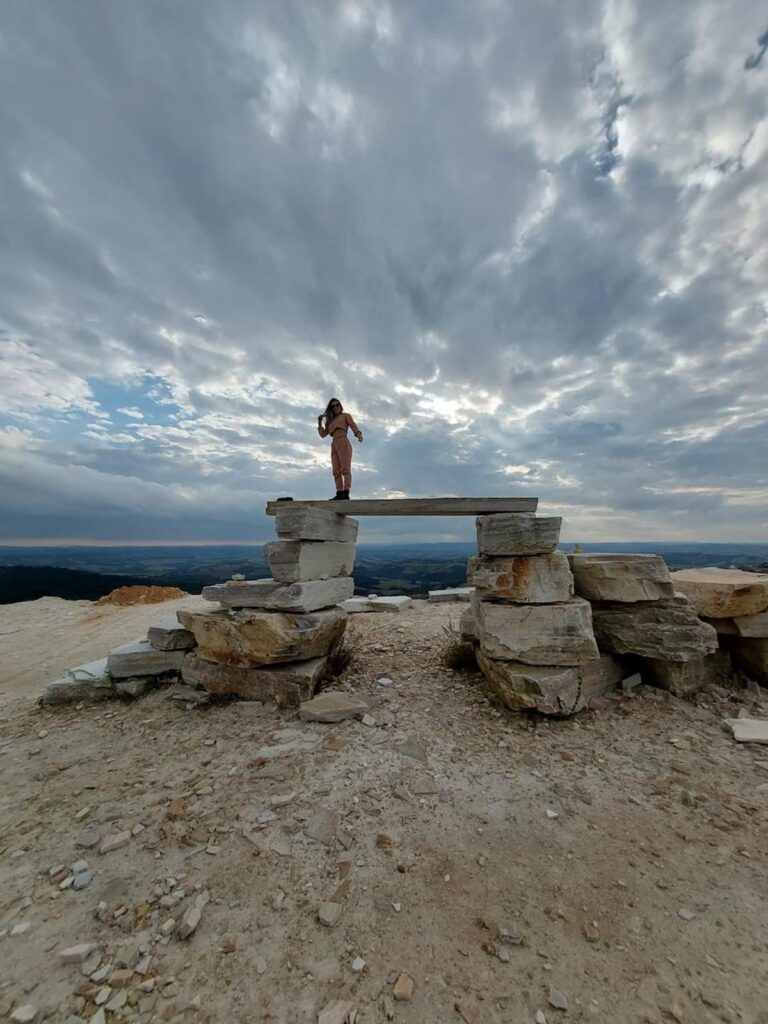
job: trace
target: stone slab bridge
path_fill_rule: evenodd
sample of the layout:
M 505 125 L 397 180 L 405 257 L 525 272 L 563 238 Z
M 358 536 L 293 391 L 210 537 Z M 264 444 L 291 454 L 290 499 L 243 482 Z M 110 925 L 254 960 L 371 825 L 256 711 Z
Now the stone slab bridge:
M 426 498 L 350 499 L 341 502 L 334 500 L 290 500 L 291 508 L 325 509 L 338 514 L 356 516 L 472 516 L 507 513 L 536 512 L 539 500 L 534 497 L 488 497 L 484 498 L 466 497 L 432 497 Z M 273 516 L 290 502 L 286 501 L 269 501 L 265 509 L 268 515 Z

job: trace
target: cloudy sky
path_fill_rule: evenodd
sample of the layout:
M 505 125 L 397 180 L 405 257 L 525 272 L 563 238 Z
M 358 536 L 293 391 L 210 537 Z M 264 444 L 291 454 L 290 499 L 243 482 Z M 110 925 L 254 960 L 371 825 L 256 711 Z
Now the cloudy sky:
M 328 445 L 316 436 L 315 419 L 331 395 L 339 395 L 367 435 L 355 452 L 356 495 L 533 495 L 565 517 L 564 537 L 574 540 L 684 539 L 765 541 L 768 534 L 768 18 L 764 0 L 381 0 L 3 0 L 0 20 L 0 540 L 258 541 L 270 537 L 266 498 L 332 495 Z M 365 524 L 364 537 L 469 537 L 471 522 L 375 520 Z

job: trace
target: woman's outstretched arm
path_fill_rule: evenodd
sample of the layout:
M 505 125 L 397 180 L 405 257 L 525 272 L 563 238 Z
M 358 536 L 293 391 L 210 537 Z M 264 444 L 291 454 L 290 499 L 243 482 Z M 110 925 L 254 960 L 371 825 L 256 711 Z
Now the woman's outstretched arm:
M 323 438 L 328 436 L 328 430 L 323 425 L 322 421 L 323 417 L 319 416 L 317 425 L 319 436 Z
M 346 415 L 347 419 L 347 423 L 350 428 L 359 441 L 362 442 L 363 438 L 362 432 L 360 431 L 351 415 L 347 413 Z

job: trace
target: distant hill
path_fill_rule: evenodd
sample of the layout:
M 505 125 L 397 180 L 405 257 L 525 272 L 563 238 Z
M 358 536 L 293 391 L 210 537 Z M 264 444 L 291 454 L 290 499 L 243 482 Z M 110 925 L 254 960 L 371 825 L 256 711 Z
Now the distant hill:
M 96 600 L 121 586 L 147 585 L 155 581 L 129 576 L 100 574 L 86 571 L 65 569 L 51 566 L 18 566 L 0 566 L 0 605 L 34 600 L 48 596 L 59 597 L 71 600 Z

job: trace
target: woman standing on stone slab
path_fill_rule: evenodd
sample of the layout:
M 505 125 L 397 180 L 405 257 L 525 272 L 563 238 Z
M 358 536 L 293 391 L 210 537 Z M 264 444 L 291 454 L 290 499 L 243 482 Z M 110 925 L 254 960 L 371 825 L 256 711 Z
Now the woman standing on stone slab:
M 318 431 L 321 438 L 332 436 L 331 453 L 332 470 L 336 487 L 336 494 L 332 500 L 342 500 L 349 499 L 352 479 L 351 465 L 353 450 L 346 431 L 350 428 L 360 443 L 363 441 L 363 436 L 351 415 L 344 412 L 341 402 L 333 397 L 329 402 L 324 413 L 318 417 Z

